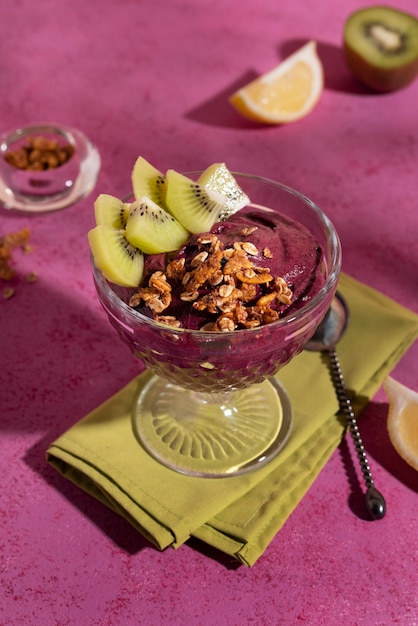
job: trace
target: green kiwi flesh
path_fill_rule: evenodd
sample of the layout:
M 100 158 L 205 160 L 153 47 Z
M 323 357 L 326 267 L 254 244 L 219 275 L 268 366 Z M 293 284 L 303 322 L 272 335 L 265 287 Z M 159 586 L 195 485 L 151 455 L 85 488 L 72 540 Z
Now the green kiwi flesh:
M 165 176 L 156 168 L 143 157 L 139 156 L 136 161 L 132 173 L 132 185 L 135 198 L 139 199 L 145 196 L 157 204 L 163 207 L 165 203 Z
M 94 262 L 108 280 L 120 286 L 137 287 L 143 279 L 144 269 L 144 254 L 160 254 L 177 250 L 185 244 L 191 234 L 207 233 L 216 222 L 227 217 L 249 203 L 249 199 L 239 186 L 234 177 L 224 163 L 215 163 L 206 169 L 197 182 L 171 169 L 164 175 L 143 157 L 138 157 L 132 173 L 132 181 L 135 201 L 129 204 L 109 194 L 99 194 L 94 204 L 96 227 L 89 231 L 88 238 Z
M 375 6 L 366 8 L 352 13 L 346 21 L 344 31 L 344 52 L 347 63 L 354 75 L 361 81 L 376 91 L 385 92 L 395 91 L 404 87 L 412 82 L 418 73 L 418 21 L 413 15 L 385 6 Z
M 142 252 L 128 242 L 125 236 L 125 231 L 106 225 L 100 224 L 88 232 L 88 238 L 94 262 L 108 280 L 118 285 L 126 287 L 135 287 L 139 285 L 143 277 L 144 265 L 144 257 Z
M 190 234 L 173 216 L 163 209 L 150 199 L 144 196 L 136 201 L 132 204 L 130 214 L 126 226 L 125 234 L 128 241 L 146 254 L 158 254 L 176 250 L 182 246 L 187 240 Z
M 100 194 L 96 199 L 94 203 L 95 220 L 97 225 L 101 224 L 114 227 L 114 228 L 121 229 L 125 228 L 129 213 L 129 205 L 123 202 L 118 198 L 108 194 Z
M 170 213 L 190 232 L 196 234 L 208 232 L 217 221 L 227 199 L 224 195 L 203 186 L 188 177 L 173 170 L 168 170 L 166 174 L 166 205 Z

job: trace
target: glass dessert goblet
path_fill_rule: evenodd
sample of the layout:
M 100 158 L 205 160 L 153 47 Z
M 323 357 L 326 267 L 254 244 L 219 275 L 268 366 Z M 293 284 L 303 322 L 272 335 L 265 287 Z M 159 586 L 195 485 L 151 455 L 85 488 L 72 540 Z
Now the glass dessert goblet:
M 108 282 L 93 262 L 93 275 L 100 302 L 120 337 L 152 373 L 139 393 L 133 412 L 133 427 L 140 444 L 161 463 L 177 471 L 194 476 L 218 477 L 235 475 L 256 469 L 272 460 L 284 446 L 291 431 L 292 409 L 288 396 L 275 374 L 303 349 L 326 313 L 334 296 L 341 267 L 341 248 L 338 236 L 330 220 L 314 203 L 300 193 L 280 183 L 250 175 L 233 173 L 238 183 L 251 200 L 252 206 L 280 213 L 302 225 L 316 239 L 318 260 L 313 276 L 306 276 L 308 286 L 298 300 L 276 321 L 256 327 L 223 332 L 177 328 L 160 323 L 128 305 L 133 290 L 116 286 Z M 303 273 L 303 269 L 296 265 L 293 271 Z M 271 240 L 269 247 L 274 250 L 275 242 Z M 187 174 L 196 179 L 199 173 Z M 298 245 L 295 230 L 294 245 Z

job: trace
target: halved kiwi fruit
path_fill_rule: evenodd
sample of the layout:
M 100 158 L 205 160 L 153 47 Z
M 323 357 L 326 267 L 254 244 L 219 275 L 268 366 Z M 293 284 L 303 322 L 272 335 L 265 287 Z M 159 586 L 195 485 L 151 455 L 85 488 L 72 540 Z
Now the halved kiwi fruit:
M 100 224 L 88 232 L 88 239 L 95 264 L 101 271 L 108 280 L 118 285 L 128 287 L 135 287 L 139 285 L 142 280 L 144 268 L 144 257 L 141 251 L 129 243 L 125 236 L 125 231 L 106 225 Z
M 384 92 L 394 91 L 404 87 L 411 83 L 418 73 L 418 19 L 412 15 L 387 6 L 375 6 L 362 9 L 351 14 L 346 21 L 344 31 L 344 51 L 347 62 L 354 75 L 365 84 L 377 91 Z
M 195 234 L 206 232 L 219 220 L 219 216 L 226 202 L 226 196 L 203 186 L 188 177 L 173 170 L 168 170 L 166 174 L 166 205 L 169 211 L 186 229 Z
M 134 195 L 137 200 L 145 196 L 147 197 L 160 206 L 164 206 L 165 202 L 165 176 L 156 168 L 143 157 L 139 156 L 134 165 L 132 173 L 132 183 Z
M 192 234 L 208 232 L 216 222 L 248 204 L 249 200 L 223 162 L 208 167 L 197 182 L 171 169 L 164 175 L 142 157 L 138 157 L 132 173 L 133 190 L 136 200 L 130 205 L 109 194 L 100 194 L 95 201 L 96 227 L 89 231 L 88 238 L 95 263 L 109 281 L 122 286 L 135 287 L 142 282 L 144 271 L 144 254 L 158 254 L 178 250 Z
M 120 199 L 109 194 L 100 194 L 96 199 L 94 203 L 95 220 L 97 225 L 101 224 L 120 229 L 125 228 L 129 213 L 129 205 L 123 202 Z
M 147 254 L 158 254 L 176 250 L 182 246 L 187 240 L 190 234 L 175 218 L 146 196 L 134 202 L 131 206 L 131 211 L 126 226 L 125 235 L 129 242 L 140 249 Z

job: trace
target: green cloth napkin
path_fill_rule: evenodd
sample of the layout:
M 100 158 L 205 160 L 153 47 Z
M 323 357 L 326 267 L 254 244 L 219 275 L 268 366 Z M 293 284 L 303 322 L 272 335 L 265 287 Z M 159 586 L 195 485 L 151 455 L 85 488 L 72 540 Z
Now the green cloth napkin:
M 276 375 L 289 393 L 294 413 L 292 432 L 286 446 L 271 463 L 250 473 L 228 478 L 208 478 L 190 477 L 165 468 L 147 454 L 139 445 L 132 430 L 131 413 L 133 402 L 139 388 L 150 375 L 147 371 L 134 379 L 123 389 L 72 427 L 51 444 L 47 452 L 47 460 L 57 471 L 128 520 L 136 529 L 161 549 L 171 546 L 177 548 L 193 535 L 250 566 L 258 559 L 307 491 L 341 440 L 346 427 L 338 415 L 338 405 L 325 358 L 321 353 L 303 352 Z M 364 407 L 380 386 L 384 379 L 418 335 L 418 316 L 377 292 L 343 274 L 340 279 L 339 290 L 346 299 L 350 309 L 350 325 L 338 348 L 345 381 L 357 412 Z

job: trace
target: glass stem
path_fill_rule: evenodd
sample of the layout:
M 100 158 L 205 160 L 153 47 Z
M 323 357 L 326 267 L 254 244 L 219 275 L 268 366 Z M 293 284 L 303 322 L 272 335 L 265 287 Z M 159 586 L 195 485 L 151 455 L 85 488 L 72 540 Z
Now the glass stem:
M 233 397 L 235 390 L 224 390 L 226 391 L 213 392 L 209 393 L 199 392 L 192 392 L 192 396 L 195 401 L 204 404 L 208 404 L 225 405 L 230 404 L 231 400 Z

